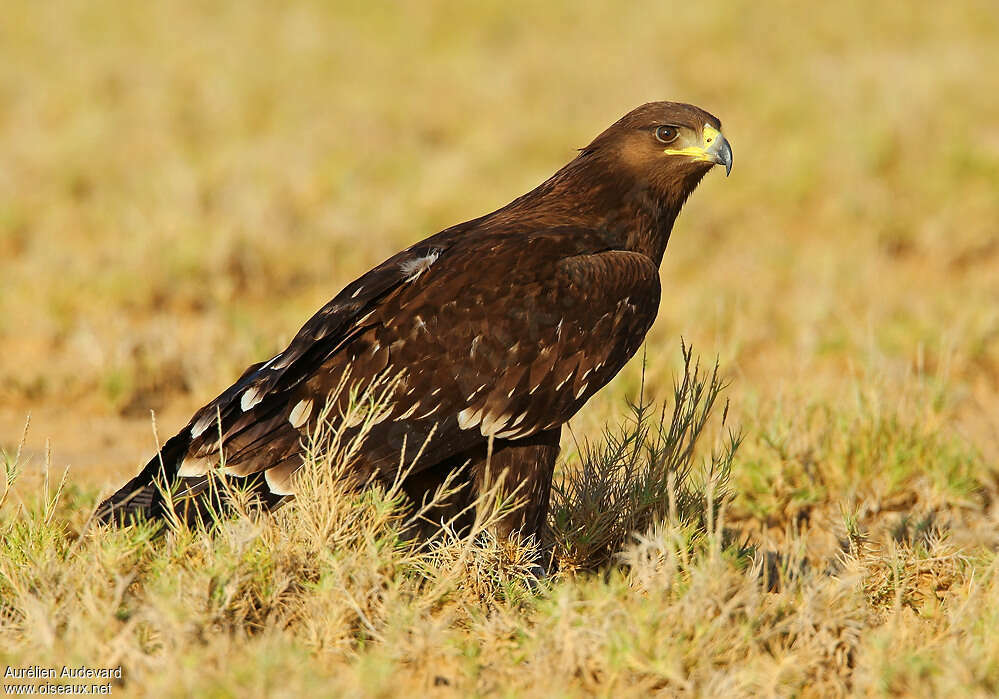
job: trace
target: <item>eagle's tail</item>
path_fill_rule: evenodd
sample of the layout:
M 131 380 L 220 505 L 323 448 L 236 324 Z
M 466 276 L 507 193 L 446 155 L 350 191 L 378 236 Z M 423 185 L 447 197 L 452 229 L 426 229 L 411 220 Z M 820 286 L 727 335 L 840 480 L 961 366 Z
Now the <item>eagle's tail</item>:
M 164 489 L 170 487 L 174 483 L 179 466 L 190 444 L 189 432 L 184 431 L 168 440 L 157 455 L 150 460 L 140 473 L 100 504 L 96 514 L 98 520 L 103 523 L 129 524 L 139 520 L 159 520 L 165 517 L 165 508 Z
M 101 503 L 96 512 L 97 521 L 107 524 L 128 525 L 138 521 L 161 521 L 167 524 L 181 520 L 192 526 L 202 525 L 211 526 L 222 516 L 231 511 L 233 487 L 243 488 L 251 495 L 253 506 L 271 511 L 286 499 L 270 491 L 261 472 L 245 478 L 205 475 L 179 478 L 178 471 L 191 444 L 190 430 L 185 430 L 166 442 L 158 454 L 149 461 L 140 473 Z M 213 482 L 213 476 L 222 480 Z

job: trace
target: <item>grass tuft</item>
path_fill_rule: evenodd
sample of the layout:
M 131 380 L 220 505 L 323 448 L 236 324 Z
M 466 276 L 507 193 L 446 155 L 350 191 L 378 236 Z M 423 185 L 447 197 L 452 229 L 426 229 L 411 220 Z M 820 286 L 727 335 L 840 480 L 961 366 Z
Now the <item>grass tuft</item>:
M 690 347 L 681 346 L 683 366 L 680 378 L 674 383 L 672 412 L 664 402 L 659 408 L 640 397 L 637 403 L 629 403 L 631 417 L 619 427 L 604 427 L 600 442 L 583 441 L 579 467 L 564 470 L 553 486 L 551 526 L 564 568 L 592 570 L 611 562 L 635 532 L 643 532 L 657 522 L 666 521 L 675 527 L 689 530 L 693 539 L 718 529 L 723 508 L 731 498 L 727 490 L 728 476 L 742 436 L 732 430 L 701 464 L 698 448 L 724 387 L 716 363 L 709 372 L 703 370 Z M 725 430 L 728 408 L 725 404 L 719 427 Z

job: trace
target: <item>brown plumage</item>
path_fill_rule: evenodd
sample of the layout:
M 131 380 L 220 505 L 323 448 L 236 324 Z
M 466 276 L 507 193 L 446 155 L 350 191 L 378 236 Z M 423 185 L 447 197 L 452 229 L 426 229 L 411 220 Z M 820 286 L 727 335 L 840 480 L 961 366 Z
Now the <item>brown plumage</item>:
M 714 163 L 731 168 L 731 151 L 715 117 L 692 105 L 657 101 L 635 109 L 595 138 L 579 155 L 540 186 L 491 214 L 449 228 L 402 251 L 348 285 L 306 323 L 287 348 L 268 361 L 249 367 L 239 380 L 196 414 L 133 479 L 100 506 L 104 521 L 164 516 L 162 498 L 153 481 L 161 472 L 190 497 L 189 513 L 206 497 L 207 472 L 224 456 L 226 476 L 253 485 L 265 506 L 274 506 L 294 492 L 294 472 L 301 464 L 306 438 L 346 374 L 350 383 L 399 374 L 391 411 L 371 428 L 352 470 L 360 478 L 393 479 L 404 443 L 411 453 L 426 444 L 403 487 L 417 503 L 455 469 L 465 466 L 462 498 L 471 499 L 485 484 L 486 461 L 492 474 L 507 470 L 505 484 L 528 494 L 528 503 L 503 526 L 535 534 L 544 524 L 561 426 L 619 371 L 640 346 L 657 313 L 660 296 L 659 268 L 675 218 L 689 195 Z M 345 407 L 347 392 L 343 390 L 328 414 L 334 428 Z

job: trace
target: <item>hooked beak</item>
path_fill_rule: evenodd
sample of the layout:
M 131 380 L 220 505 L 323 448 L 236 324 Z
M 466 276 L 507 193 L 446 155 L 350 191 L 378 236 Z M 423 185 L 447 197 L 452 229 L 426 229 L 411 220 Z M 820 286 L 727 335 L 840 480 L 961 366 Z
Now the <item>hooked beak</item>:
M 726 172 L 726 177 L 730 174 L 733 162 L 733 156 L 730 144 L 720 132 L 710 129 L 715 132 L 716 136 L 713 143 L 710 143 L 706 149 L 706 153 L 713 155 L 715 158 L 714 163 L 725 166 Z M 707 140 L 707 133 L 704 138 Z
M 707 162 L 725 166 L 727 177 L 732 169 L 733 157 L 731 147 L 726 138 L 716 129 L 706 124 L 703 129 L 702 136 L 702 143 L 697 146 L 690 146 L 679 149 L 665 149 L 664 153 L 672 155 L 682 155 L 690 157 L 698 161 Z

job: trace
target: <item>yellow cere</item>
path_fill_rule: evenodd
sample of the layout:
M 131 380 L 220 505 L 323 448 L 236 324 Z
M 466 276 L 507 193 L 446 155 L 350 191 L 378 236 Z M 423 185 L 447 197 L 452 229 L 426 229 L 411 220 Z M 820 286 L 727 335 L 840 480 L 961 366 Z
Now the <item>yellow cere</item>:
M 666 148 L 663 152 L 668 155 L 682 155 L 692 157 L 704 161 L 713 161 L 713 157 L 708 153 L 706 149 L 713 144 L 720 135 L 719 131 L 709 125 L 705 124 L 702 133 L 702 145 L 698 146 L 689 146 L 678 149 Z

